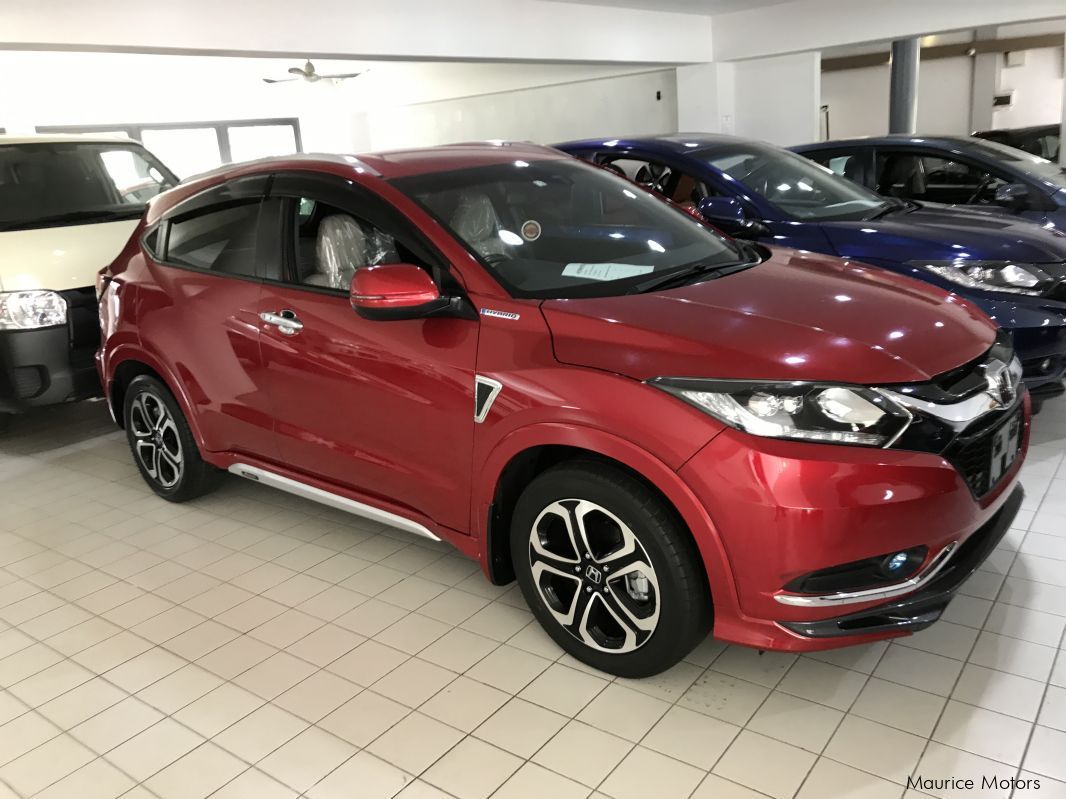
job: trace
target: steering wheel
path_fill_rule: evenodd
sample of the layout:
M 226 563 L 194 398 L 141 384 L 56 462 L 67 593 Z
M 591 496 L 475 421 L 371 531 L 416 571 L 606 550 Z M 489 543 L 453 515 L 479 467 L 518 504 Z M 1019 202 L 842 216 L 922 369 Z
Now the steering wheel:
M 980 195 L 997 179 L 990 175 L 985 175 L 985 177 L 981 180 L 973 194 L 966 200 L 965 204 L 976 204 L 980 196 Z
M 639 169 L 636 179 L 637 183 L 661 194 L 665 193 L 665 185 L 672 175 L 672 171 L 670 167 L 653 163 L 649 163 Z

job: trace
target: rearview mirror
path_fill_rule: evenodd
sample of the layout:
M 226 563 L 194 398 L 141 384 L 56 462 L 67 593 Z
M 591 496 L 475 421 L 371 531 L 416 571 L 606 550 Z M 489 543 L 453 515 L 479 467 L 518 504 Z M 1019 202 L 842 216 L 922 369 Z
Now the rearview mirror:
M 1014 210 L 1020 210 L 1026 207 L 1028 203 L 1030 192 L 1027 185 L 1019 183 L 1009 183 L 998 186 L 995 191 L 994 198 L 994 203 Z
M 725 197 L 705 197 L 699 203 L 697 207 L 700 216 L 706 221 L 729 235 L 739 238 L 754 239 L 769 235 L 770 231 L 767 225 L 760 221 L 748 218 L 745 208 L 737 199 Z
M 425 270 L 415 265 L 399 263 L 364 267 L 355 270 L 350 286 L 350 299 L 352 307 L 360 316 L 372 320 L 398 320 L 422 318 L 434 315 L 451 307 L 453 303 L 452 298 L 442 297 L 436 284 Z

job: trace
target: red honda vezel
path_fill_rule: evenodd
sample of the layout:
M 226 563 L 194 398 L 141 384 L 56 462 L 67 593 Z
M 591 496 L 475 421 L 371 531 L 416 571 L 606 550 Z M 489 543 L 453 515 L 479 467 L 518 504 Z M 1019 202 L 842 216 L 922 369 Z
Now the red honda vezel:
M 175 502 L 206 491 L 219 469 L 452 544 L 477 561 L 495 584 L 516 579 L 537 618 L 560 646 L 587 663 L 622 676 L 650 675 L 672 665 L 710 630 L 720 639 L 767 649 L 814 650 L 904 634 L 930 625 L 1004 534 L 1022 502 L 1017 477 L 1028 441 L 1029 407 L 1016 358 L 990 321 L 970 304 L 929 285 L 841 259 L 735 242 L 614 174 L 537 146 L 483 144 L 350 157 L 312 156 L 268 160 L 222 169 L 157 197 L 124 253 L 99 277 L 104 343 L 97 360 L 113 414 L 125 429 L 137 466 L 156 494 Z

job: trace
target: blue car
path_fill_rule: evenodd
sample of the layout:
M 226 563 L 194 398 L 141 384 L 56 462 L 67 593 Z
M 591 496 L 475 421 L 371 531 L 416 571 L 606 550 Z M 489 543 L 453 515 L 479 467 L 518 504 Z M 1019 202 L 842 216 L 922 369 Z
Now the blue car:
M 1013 335 L 1015 347 L 1023 361 L 1025 381 L 1035 395 L 1061 392 L 1066 363 L 1066 236 L 1001 212 L 954 208 L 880 196 L 800 156 L 774 145 L 723 135 L 679 134 L 666 136 L 575 141 L 553 146 L 616 172 L 664 196 L 735 237 L 863 261 L 931 282 L 974 302 Z
M 1001 208 L 1028 220 L 1066 230 L 1066 173 L 1057 163 L 999 142 L 973 137 L 891 135 L 878 137 L 831 141 L 794 147 L 793 150 L 882 195 L 920 202 Z

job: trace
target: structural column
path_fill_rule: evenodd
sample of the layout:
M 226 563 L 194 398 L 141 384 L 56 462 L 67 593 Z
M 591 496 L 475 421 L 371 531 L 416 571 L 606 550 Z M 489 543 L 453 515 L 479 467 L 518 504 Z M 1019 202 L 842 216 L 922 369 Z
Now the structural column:
M 917 37 L 892 42 L 889 129 L 889 133 L 912 133 L 916 132 L 920 41 Z

